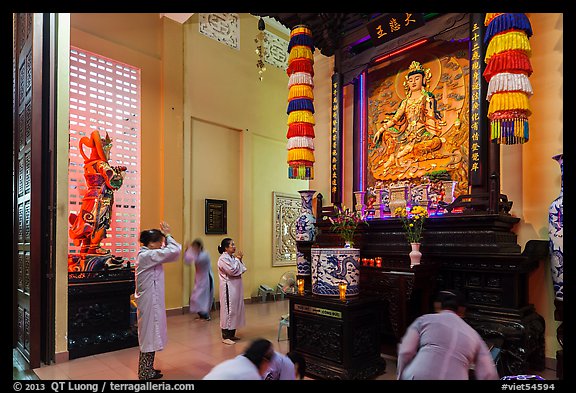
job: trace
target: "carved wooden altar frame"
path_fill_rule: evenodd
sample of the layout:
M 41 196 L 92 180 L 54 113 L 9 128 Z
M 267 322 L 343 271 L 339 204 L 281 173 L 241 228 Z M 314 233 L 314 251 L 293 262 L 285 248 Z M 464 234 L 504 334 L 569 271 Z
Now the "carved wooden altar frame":
M 528 302 L 528 275 L 548 254 L 547 241 L 530 240 L 522 253 L 512 228 L 520 219 L 509 214 L 511 203 L 500 192 L 500 152 L 498 144 L 490 142 L 487 130 L 487 103 L 485 99 L 487 85 L 482 75 L 484 68 L 484 14 L 443 14 L 423 27 L 387 43 L 367 50 L 355 56 L 344 56 L 344 47 L 336 49 L 334 71 L 341 83 L 354 85 L 354 120 L 353 124 L 354 166 L 353 191 L 366 191 L 367 117 L 366 92 L 366 69 L 379 59 L 393 56 L 420 41 L 441 40 L 467 40 L 470 45 L 470 86 L 469 122 L 474 140 L 478 142 L 477 160 L 470 160 L 470 165 L 476 165 L 476 171 L 469 175 L 470 183 L 468 193 L 461 195 L 448 205 L 446 215 L 429 219 L 424 233 L 421 266 L 411 270 L 408 255 L 409 249 L 401 225 L 397 219 L 375 219 L 359 233 L 355 242 L 362 251 L 361 258 L 383 258 L 382 269 L 368 272 L 366 267 L 361 265 L 361 295 L 378 295 L 382 297 L 384 318 L 390 328 L 385 334 L 393 355 L 398 341 L 411 321 L 417 316 L 432 311 L 429 295 L 437 289 L 453 288 L 464 289 L 468 308 L 465 318 L 487 341 L 493 342 L 501 348 L 500 375 L 516 375 L 544 369 L 544 320 Z M 323 206 L 319 194 L 317 224 L 319 232 L 313 247 L 331 247 L 339 240 L 322 218 L 333 210 L 331 206 Z M 342 193 L 341 174 L 330 179 Z M 389 301 L 402 292 L 408 297 L 393 304 Z M 342 134 L 338 132 L 336 143 L 342 147 Z M 332 191 L 332 204 L 340 204 L 339 200 Z M 413 292 L 419 282 L 420 293 Z
M 423 177 L 426 173 L 443 170 L 450 175 L 452 180 L 457 180 L 456 196 L 468 193 L 469 177 L 469 155 L 470 123 L 469 119 L 470 95 L 468 80 L 470 64 L 468 43 L 464 41 L 434 42 L 423 41 L 417 47 L 375 64 L 367 69 L 365 73 L 366 78 L 365 101 L 367 106 L 365 126 L 357 130 L 366 135 L 361 138 L 366 139 L 367 161 L 361 174 L 366 180 L 366 188 L 381 189 L 403 182 L 409 183 L 412 189 L 423 183 Z M 395 159 L 394 146 L 410 146 L 415 137 L 408 136 L 405 144 L 390 132 L 384 132 L 379 143 L 373 143 L 373 137 L 383 122 L 395 113 L 403 99 L 408 98 L 403 84 L 413 61 L 420 63 L 425 70 L 430 70 L 430 79 L 426 83 L 425 89 L 434 95 L 438 112 L 442 118 L 438 120 L 438 139 L 440 146 L 435 150 L 426 154 L 417 152 L 416 147 L 400 158 Z
M 418 44 L 442 40 L 468 41 L 470 45 L 470 69 L 468 86 L 471 92 L 470 97 L 468 123 L 471 129 L 470 136 L 475 139 L 469 146 L 475 150 L 469 152 L 469 182 L 468 193 L 462 194 L 454 202 L 449 211 L 454 207 L 461 207 L 471 213 L 483 214 L 488 213 L 509 212 L 511 205 L 506 196 L 500 194 L 500 149 L 498 144 L 490 142 L 487 127 L 487 102 L 484 98 L 487 90 L 487 84 L 482 75 L 485 65 L 483 61 L 484 55 L 484 47 L 482 41 L 484 34 L 484 14 L 468 13 L 448 13 L 429 21 L 426 25 L 392 41 L 369 49 L 356 56 L 345 56 L 345 47 L 340 47 L 335 52 L 335 63 L 334 72 L 343 87 L 348 84 L 354 84 L 354 119 L 353 132 L 354 150 L 353 191 L 365 190 L 367 186 L 366 175 L 367 151 L 367 98 L 366 71 L 383 59 L 390 59 Z M 332 190 L 332 203 L 339 204 L 343 185 L 341 173 L 336 172 L 331 179 L 331 185 L 337 188 Z M 342 135 L 340 131 L 335 142 L 342 148 Z

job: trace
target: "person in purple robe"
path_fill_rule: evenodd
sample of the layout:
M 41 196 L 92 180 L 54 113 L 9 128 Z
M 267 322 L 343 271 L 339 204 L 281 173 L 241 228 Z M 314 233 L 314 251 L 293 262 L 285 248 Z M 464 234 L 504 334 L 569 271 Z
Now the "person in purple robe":
M 306 361 L 303 355 L 295 351 L 290 351 L 286 355 L 274 350 L 274 354 L 270 360 L 270 363 L 268 369 L 264 375 L 264 380 L 289 380 L 304 379 L 306 370 Z
M 190 313 L 197 313 L 200 319 L 206 321 L 211 320 L 210 313 L 214 300 L 214 279 L 212 271 L 211 262 L 209 253 L 205 250 L 201 239 L 195 239 L 186 249 L 184 256 L 184 263 L 190 265 L 193 263 L 195 267 L 195 272 L 194 287 L 190 296 L 189 309 Z
M 231 359 L 226 360 L 214 366 L 202 379 L 205 380 L 262 380 L 270 364 L 271 360 L 274 355 L 274 349 L 272 344 L 268 339 L 259 338 L 252 341 L 243 353 L 238 355 Z
M 219 278 L 220 282 L 219 287 L 220 311 L 220 325 L 222 332 L 222 342 L 228 345 L 233 345 L 239 338 L 235 335 L 236 329 L 245 326 L 245 313 L 242 276 L 247 269 L 242 260 L 243 256 L 242 251 L 236 252 L 236 246 L 234 240 L 230 238 L 224 238 L 218 248 L 220 255 L 217 265 Z
M 134 296 L 137 306 L 137 316 L 138 338 L 140 352 L 139 356 L 138 375 L 139 380 L 149 380 L 161 378 L 163 374 L 153 367 L 156 351 L 162 351 L 167 343 L 167 328 L 165 298 L 165 284 L 163 264 L 169 262 L 178 261 L 183 247 L 172 237 L 170 227 L 166 222 L 162 222 L 159 229 L 142 230 L 139 240 L 142 244 L 137 256 L 135 273 L 136 279 L 136 290 Z
M 397 379 L 402 380 L 468 380 L 472 369 L 477 380 L 499 380 L 497 369 L 487 345 L 478 332 L 460 317 L 463 313 L 463 302 L 462 295 L 456 290 L 439 291 L 438 297 L 435 303 L 436 313 L 423 315 L 415 319 L 405 333 L 398 347 L 397 368 Z

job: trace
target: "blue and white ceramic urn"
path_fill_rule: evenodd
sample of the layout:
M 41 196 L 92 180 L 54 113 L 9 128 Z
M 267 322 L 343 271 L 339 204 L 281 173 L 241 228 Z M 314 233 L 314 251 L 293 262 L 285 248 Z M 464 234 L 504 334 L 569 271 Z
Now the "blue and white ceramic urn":
M 299 251 L 297 253 L 297 274 L 301 276 L 310 276 L 311 274 L 311 265 L 310 261 L 308 261 L 305 254 Z
M 339 296 L 339 284 L 343 282 L 347 282 L 346 296 L 359 295 L 359 279 L 360 249 L 356 248 L 312 248 L 311 251 L 312 260 L 311 264 L 312 270 L 312 293 L 316 295 L 333 296 Z
M 555 297 L 557 300 L 563 300 L 563 154 L 559 154 L 551 158 L 559 162 L 561 173 L 561 181 L 560 194 L 551 204 L 549 208 L 549 222 L 548 229 L 551 260 L 551 272 Z
M 316 235 L 316 229 L 315 225 L 316 221 L 312 211 L 312 203 L 313 197 L 316 191 L 312 190 L 302 190 L 297 192 L 299 192 L 301 196 L 301 202 L 302 202 L 300 214 L 296 221 L 296 232 L 295 241 L 305 241 L 314 242 Z

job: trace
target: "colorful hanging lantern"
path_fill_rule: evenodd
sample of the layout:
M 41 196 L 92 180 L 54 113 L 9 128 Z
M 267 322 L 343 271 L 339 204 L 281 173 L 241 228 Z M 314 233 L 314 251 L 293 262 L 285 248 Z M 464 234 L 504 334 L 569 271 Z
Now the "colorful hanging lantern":
M 492 140 L 500 144 L 511 144 L 524 143 L 529 140 L 529 129 L 528 118 L 531 114 L 528 98 L 532 97 L 533 91 L 528 78 L 532 73 L 532 68 L 530 64 L 531 49 L 528 38 L 532 36 L 531 25 L 526 15 L 521 13 L 488 13 L 485 18 L 486 31 L 484 41 L 487 46 L 485 57 L 485 61 L 487 65 L 483 75 L 489 85 L 486 98 L 489 102 L 488 115 Z
M 314 156 L 314 145 L 313 141 L 315 120 L 314 121 L 313 89 L 314 85 L 313 80 L 314 72 L 313 67 L 314 59 L 313 55 L 314 51 L 313 37 L 309 27 L 302 25 L 298 25 L 291 30 L 288 51 L 289 52 L 287 73 L 289 77 L 288 87 L 289 91 L 287 112 L 288 118 L 287 145 L 288 155 L 287 159 L 288 165 L 288 178 L 293 179 L 309 180 L 314 178 L 313 166 L 315 161 Z

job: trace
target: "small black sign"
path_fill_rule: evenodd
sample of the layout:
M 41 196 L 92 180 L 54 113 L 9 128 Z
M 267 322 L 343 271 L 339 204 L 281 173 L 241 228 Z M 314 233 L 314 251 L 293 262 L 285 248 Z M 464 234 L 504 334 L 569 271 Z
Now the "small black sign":
M 418 28 L 425 24 L 424 18 L 422 13 L 390 13 L 368 24 L 367 28 L 373 42 L 374 46 L 390 41 Z
M 227 201 L 223 200 L 205 199 L 205 234 L 227 234 Z

